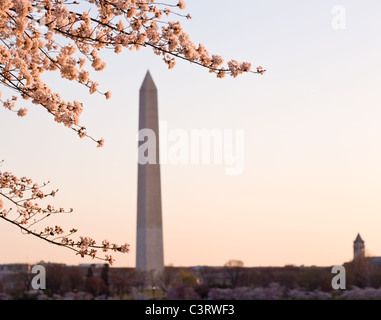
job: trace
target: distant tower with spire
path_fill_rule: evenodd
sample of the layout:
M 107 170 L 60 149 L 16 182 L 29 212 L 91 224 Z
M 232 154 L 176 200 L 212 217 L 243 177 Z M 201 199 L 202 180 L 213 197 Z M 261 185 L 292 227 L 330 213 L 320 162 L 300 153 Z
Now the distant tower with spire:
M 354 251 L 354 256 L 353 260 L 355 261 L 357 260 L 365 257 L 365 244 L 360 235 L 359 233 L 354 241 L 353 247 Z

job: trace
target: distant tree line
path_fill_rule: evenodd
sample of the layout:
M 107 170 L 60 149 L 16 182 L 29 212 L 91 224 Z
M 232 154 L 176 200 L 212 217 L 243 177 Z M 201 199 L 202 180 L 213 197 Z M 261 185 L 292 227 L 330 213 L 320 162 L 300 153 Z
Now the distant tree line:
M 292 265 L 283 267 L 264 267 L 248 268 L 238 261 L 231 260 L 222 267 L 201 266 L 196 268 L 166 267 L 162 273 L 156 276 L 151 272 L 140 271 L 133 268 L 110 268 L 108 264 L 94 267 L 67 266 L 60 264 L 46 264 L 46 289 L 43 293 L 48 296 L 58 296 L 67 293 L 87 292 L 93 297 L 102 296 L 117 299 L 207 299 L 211 294 L 211 289 L 216 294 L 222 294 L 217 289 L 233 290 L 243 288 L 251 289 L 260 288 L 274 288 L 274 283 L 285 292 L 290 292 L 294 290 L 303 290 L 310 292 L 334 293 L 331 283 L 333 276 L 330 267 L 297 267 Z M 381 288 L 381 268 L 370 266 L 367 260 L 363 260 L 345 264 L 347 284 L 347 288 Z M 14 298 L 22 299 L 30 288 L 31 274 L 21 273 L 4 276 L 0 279 L 0 292 L 7 292 Z

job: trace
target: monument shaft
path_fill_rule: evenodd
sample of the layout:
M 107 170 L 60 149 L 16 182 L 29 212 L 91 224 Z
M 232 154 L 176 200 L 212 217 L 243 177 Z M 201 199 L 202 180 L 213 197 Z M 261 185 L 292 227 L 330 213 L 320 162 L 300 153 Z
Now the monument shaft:
M 137 225 L 136 268 L 145 271 L 153 271 L 158 274 L 164 269 L 163 248 L 162 214 L 161 193 L 161 185 L 159 155 L 159 137 L 158 106 L 157 89 L 149 72 L 148 72 L 142 85 L 140 91 L 139 120 L 139 130 L 150 129 L 155 133 L 156 139 L 156 150 L 148 150 L 148 152 L 156 152 L 156 163 L 140 164 L 142 163 L 139 158 L 138 169 Z M 140 141 L 139 146 L 144 142 Z

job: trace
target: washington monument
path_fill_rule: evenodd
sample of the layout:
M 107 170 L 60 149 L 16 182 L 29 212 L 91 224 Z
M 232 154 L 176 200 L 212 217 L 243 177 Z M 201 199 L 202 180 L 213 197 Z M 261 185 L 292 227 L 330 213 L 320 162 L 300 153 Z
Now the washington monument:
M 136 257 L 136 268 L 145 271 L 154 271 L 155 274 L 161 273 L 164 267 L 163 248 L 162 214 L 161 193 L 161 185 L 159 155 L 159 134 L 157 89 L 149 72 L 148 71 L 140 89 L 139 116 L 139 132 L 149 129 L 156 135 L 156 143 L 152 145 L 157 148 L 154 150 L 148 150 L 148 153 L 152 152 L 156 155 L 156 159 L 155 163 L 144 163 L 141 158 L 147 155 L 139 154 L 138 165 L 138 186 L 137 209 L 137 234 Z M 139 147 L 144 143 L 139 134 Z

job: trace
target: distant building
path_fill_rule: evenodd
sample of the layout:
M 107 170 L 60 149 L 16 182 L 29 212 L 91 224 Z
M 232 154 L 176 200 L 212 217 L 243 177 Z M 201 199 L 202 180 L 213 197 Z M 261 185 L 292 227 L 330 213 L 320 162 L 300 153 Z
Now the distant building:
M 79 264 L 78 267 L 83 268 L 92 268 L 99 269 L 103 268 L 105 264 L 104 263 L 98 264 L 100 263 L 96 264 L 95 263 L 93 264 L 89 264 L 83 263 L 85 264 Z
M 2 264 L 4 265 L 0 265 L 0 278 L 1 276 L 2 275 L 12 274 L 25 273 L 30 273 L 30 265 L 28 264 Z
M 353 243 L 354 254 L 353 261 L 364 258 L 365 256 L 365 243 L 361 237 L 359 233 Z
M 359 233 L 354 241 L 353 247 L 354 253 L 353 262 L 355 262 L 365 258 L 365 260 L 369 263 L 369 267 L 372 268 L 381 268 L 381 257 L 366 257 L 365 252 L 365 243 L 363 239 L 361 237 Z

